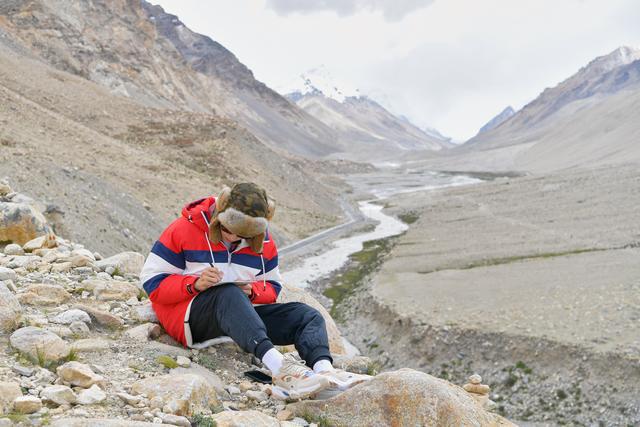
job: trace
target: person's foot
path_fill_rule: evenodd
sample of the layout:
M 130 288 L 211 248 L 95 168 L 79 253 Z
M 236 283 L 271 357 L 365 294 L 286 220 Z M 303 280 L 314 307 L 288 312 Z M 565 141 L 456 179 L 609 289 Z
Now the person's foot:
M 316 373 L 307 367 L 303 361 L 298 361 L 293 355 L 287 354 L 284 357 L 283 363 L 278 374 L 273 376 L 272 397 L 282 400 L 294 400 L 303 399 L 311 396 L 326 388 L 330 385 L 330 381 L 328 377 Z
M 356 385 L 373 379 L 373 376 L 353 373 L 339 369 L 335 369 L 328 371 L 321 372 L 318 374 L 327 377 L 331 383 L 331 385 L 341 391 L 344 391 Z

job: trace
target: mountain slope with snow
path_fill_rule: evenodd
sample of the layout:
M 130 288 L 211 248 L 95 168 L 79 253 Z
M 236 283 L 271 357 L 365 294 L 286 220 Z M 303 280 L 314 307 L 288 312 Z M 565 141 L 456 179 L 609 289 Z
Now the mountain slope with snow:
M 514 109 L 510 106 L 507 106 L 504 110 L 494 117 L 488 122 L 483 126 L 480 129 L 478 133 L 479 134 L 486 132 L 495 128 L 499 126 L 513 116 L 515 113 Z
M 354 88 L 344 89 L 342 84 L 337 84 L 322 66 L 298 77 L 298 81 L 280 90 L 287 93 L 286 97 L 314 117 L 335 131 L 344 150 L 339 156 L 357 160 L 380 160 L 392 158 L 412 150 L 427 150 L 438 151 L 450 146 L 448 139 L 435 132 L 427 132 L 417 127 L 404 117 L 394 115 L 374 100 L 361 94 L 359 90 Z

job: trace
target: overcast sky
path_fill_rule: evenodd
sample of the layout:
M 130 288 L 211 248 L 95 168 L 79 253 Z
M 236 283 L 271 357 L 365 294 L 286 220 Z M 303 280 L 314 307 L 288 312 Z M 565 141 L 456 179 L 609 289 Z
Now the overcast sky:
M 640 1 L 633 0 L 247 0 L 150 0 L 181 19 L 190 29 L 209 36 L 226 47 L 254 72 L 255 77 L 275 89 L 285 86 L 303 72 L 322 65 L 339 81 L 358 88 L 397 114 L 402 114 L 421 127 L 430 126 L 457 140 L 465 140 L 474 135 L 481 126 L 510 104 L 517 110 L 536 97 L 545 87 L 554 86 L 597 56 L 606 54 L 622 45 L 640 47 Z

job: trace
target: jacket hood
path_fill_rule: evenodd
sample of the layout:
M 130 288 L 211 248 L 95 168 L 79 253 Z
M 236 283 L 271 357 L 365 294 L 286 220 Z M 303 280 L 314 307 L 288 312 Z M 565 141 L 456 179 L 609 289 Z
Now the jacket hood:
M 210 217 L 210 211 L 215 204 L 215 197 L 209 197 L 207 198 L 199 199 L 184 206 L 182 210 L 182 216 L 202 230 L 208 232 L 209 228 L 203 216 L 203 211 L 208 221 Z

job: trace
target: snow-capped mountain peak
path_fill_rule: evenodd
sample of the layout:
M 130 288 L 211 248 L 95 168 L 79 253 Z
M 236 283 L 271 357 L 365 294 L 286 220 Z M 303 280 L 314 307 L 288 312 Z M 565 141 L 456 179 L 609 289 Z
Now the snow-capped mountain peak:
M 344 82 L 337 81 L 330 73 L 325 66 L 321 65 L 301 74 L 291 83 L 278 89 L 280 93 L 285 94 L 291 98 L 295 98 L 309 94 L 318 95 L 322 94 L 326 97 L 341 103 L 348 97 L 360 97 L 361 93 L 358 89 Z

